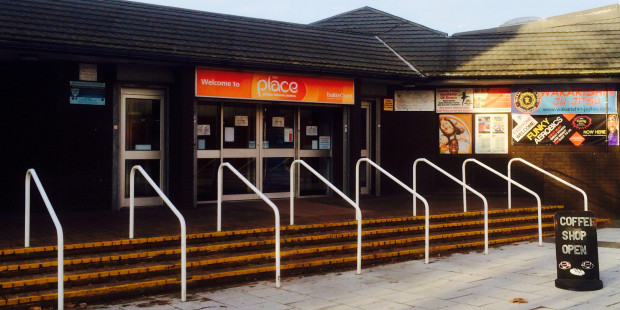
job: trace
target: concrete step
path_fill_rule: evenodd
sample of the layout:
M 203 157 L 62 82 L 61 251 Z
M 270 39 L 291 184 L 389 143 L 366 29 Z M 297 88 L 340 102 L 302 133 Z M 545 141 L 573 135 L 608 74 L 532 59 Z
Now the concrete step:
M 65 260 L 65 298 L 100 298 L 104 296 L 180 288 L 180 238 L 176 236 L 159 237 L 84 244 L 66 245 L 68 254 Z M 273 277 L 275 266 L 273 228 L 269 228 L 197 234 L 191 235 L 192 246 L 188 246 L 188 281 L 196 285 L 203 283 L 243 281 L 260 277 Z M 320 272 L 324 270 L 349 269 L 355 266 L 357 223 L 353 222 L 328 223 L 282 227 L 281 254 L 283 276 Z M 55 247 L 40 247 L 31 250 L 9 249 L 0 251 L 3 260 L 0 266 L 0 306 L 40 304 L 50 303 L 56 299 L 56 272 Z M 423 257 L 424 251 L 424 232 L 423 217 L 407 217 L 402 218 L 363 220 L 362 266 Z M 484 246 L 482 212 L 462 213 L 430 216 L 430 251 L 432 255 L 455 251 L 478 249 Z M 538 238 L 537 208 L 494 210 L 489 221 L 489 245 L 500 244 Z M 543 216 L 545 235 L 553 235 L 552 213 Z M 562 207 L 544 208 L 545 213 L 558 211 Z M 44 252 L 48 258 L 41 258 Z

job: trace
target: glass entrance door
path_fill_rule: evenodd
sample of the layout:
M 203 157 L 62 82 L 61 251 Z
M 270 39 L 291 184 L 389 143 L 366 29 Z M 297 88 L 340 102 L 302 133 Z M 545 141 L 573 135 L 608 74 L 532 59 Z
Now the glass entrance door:
M 290 194 L 290 166 L 295 158 L 295 108 L 291 106 L 271 105 L 264 105 L 262 109 L 262 134 L 260 155 L 261 167 L 262 190 L 269 198 L 282 197 L 288 197 Z
M 123 89 L 121 93 L 121 118 L 119 174 L 121 206 L 129 206 L 130 180 L 130 170 L 135 165 L 140 165 L 160 188 L 163 188 L 163 166 L 164 134 L 163 114 L 165 101 L 163 91 L 151 90 Z M 160 205 L 162 201 L 143 176 L 137 172 L 135 179 L 135 206 L 154 205 Z
M 290 164 L 297 158 L 301 158 L 328 179 L 331 179 L 332 134 L 333 108 L 313 107 L 296 107 L 291 105 L 277 104 L 220 103 L 199 101 L 196 110 L 196 130 L 197 164 L 196 178 L 198 202 L 208 202 L 217 200 L 217 171 L 221 162 L 228 162 L 233 166 L 269 198 L 281 198 L 290 196 Z M 224 169 L 224 183 L 223 200 L 233 200 L 252 199 L 258 197 L 228 169 Z M 300 172 L 301 183 L 297 195 L 324 195 L 329 193 L 329 189 L 309 172 L 303 168 Z

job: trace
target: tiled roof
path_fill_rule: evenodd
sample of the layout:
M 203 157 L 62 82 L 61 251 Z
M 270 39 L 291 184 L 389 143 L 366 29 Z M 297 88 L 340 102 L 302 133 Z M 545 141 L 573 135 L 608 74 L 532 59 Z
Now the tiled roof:
M 314 23 L 328 28 L 354 31 L 376 35 L 426 76 L 442 78 L 516 77 L 586 75 L 609 75 L 620 74 L 620 58 L 617 53 L 620 49 L 620 12 L 618 4 L 605 7 L 549 18 L 525 24 L 457 34 L 449 37 L 442 33 L 371 8 L 363 8 L 342 14 Z
M 378 40 L 373 36 L 333 30 L 314 26 L 241 17 L 118 0 L 0 0 L 0 47 L 35 49 L 84 54 L 103 55 L 173 61 L 185 61 L 202 64 L 247 65 L 351 74 L 389 76 L 399 75 L 417 77 L 417 73 L 409 68 Z
M 118 0 L 0 0 L 0 48 L 17 48 L 79 54 L 105 55 L 129 58 L 174 61 L 205 65 L 248 66 L 383 77 L 418 78 L 418 71 L 428 78 L 481 78 L 620 75 L 620 58 L 617 53 L 620 49 L 620 5 L 615 5 L 554 17 L 519 25 L 455 34 L 450 37 L 443 33 L 369 7 L 365 7 L 306 25 L 226 15 Z M 413 69 L 396 56 L 395 52 L 411 65 Z
M 456 34 L 450 38 L 450 42 L 442 52 L 453 53 L 443 62 L 435 62 L 427 67 L 425 73 L 430 75 L 471 76 L 529 76 L 552 75 L 607 75 L 620 73 L 620 6 L 612 5 L 604 7 L 545 19 L 520 25 Z M 422 60 L 421 56 L 416 58 Z

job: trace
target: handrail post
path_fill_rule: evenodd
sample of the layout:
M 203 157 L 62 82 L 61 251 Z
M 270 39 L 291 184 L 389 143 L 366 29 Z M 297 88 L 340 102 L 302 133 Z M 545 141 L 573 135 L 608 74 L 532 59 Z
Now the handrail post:
M 507 192 L 508 198 L 508 209 L 511 209 L 511 202 L 512 198 L 511 189 L 512 185 L 511 182 L 508 182 L 508 188 Z M 508 179 L 511 180 L 512 180 L 511 173 L 511 167 L 512 161 L 511 159 L 508 163 L 507 174 Z
M 519 183 L 502 174 L 494 169 L 481 162 L 478 160 L 471 158 L 464 160 L 462 165 L 463 171 L 463 180 L 465 180 L 465 167 L 468 162 L 472 162 L 477 164 L 491 172 L 496 175 L 508 181 L 509 184 L 514 184 L 518 187 L 531 194 L 536 198 L 537 202 L 538 224 L 539 242 L 539 246 L 542 246 L 542 221 L 541 200 L 538 194 Z
M 180 223 L 181 235 L 180 237 L 181 241 L 181 300 L 185 303 L 187 292 L 187 275 L 186 268 L 187 262 L 186 258 L 187 254 L 186 245 L 186 237 L 187 233 L 186 228 L 186 223 L 183 216 L 148 174 L 139 164 L 132 167 L 130 174 L 130 239 L 133 239 L 133 224 L 134 219 L 133 215 L 134 205 L 134 199 L 135 171 L 140 172 L 149 184 L 177 217 Z
M 220 163 L 218 170 L 218 231 L 221 231 L 221 200 L 223 183 L 223 179 L 222 175 L 223 171 L 223 167 L 227 167 L 232 172 L 256 194 L 271 207 L 274 212 L 275 222 L 275 258 L 276 264 L 275 268 L 276 286 L 278 289 L 281 285 L 281 275 L 280 271 L 281 267 L 280 262 L 280 226 L 281 228 L 279 210 L 276 205 L 259 190 L 246 178 L 242 175 L 228 162 Z
M 417 193 L 417 161 L 414 161 L 413 168 L 413 178 L 412 187 L 413 191 Z M 415 196 L 413 199 L 413 216 L 417 216 L 417 200 Z
M 580 188 L 564 180 L 533 164 L 521 158 L 514 158 L 509 161 L 508 166 L 509 174 L 510 176 L 511 163 L 514 161 L 519 161 L 544 174 L 571 188 L 579 192 L 583 195 L 584 207 L 584 211 L 588 211 L 588 209 L 587 194 Z
M 468 160 L 465 160 L 463 165 L 462 166 L 462 180 L 463 184 L 462 189 L 463 209 L 463 212 L 467 212 L 467 208 L 466 187 L 465 188 L 466 181 L 466 177 L 465 162 Z
M 421 196 L 412 189 L 407 186 L 402 182 L 371 160 L 367 158 L 362 158 L 357 161 L 356 167 L 356 202 L 359 207 L 359 193 L 360 189 L 359 184 L 359 170 L 361 162 L 366 162 L 367 164 L 372 166 L 389 178 L 405 189 L 413 195 L 413 198 L 415 201 L 416 197 L 423 201 L 425 208 L 425 264 L 428 264 L 429 258 L 429 206 L 427 200 Z
M 64 310 L 64 235 L 62 227 L 45 191 L 34 169 L 28 169 L 25 178 L 26 185 L 25 216 L 26 223 L 25 224 L 26 229 L 25 234 L 25 248 L 30 246 L 30 197 L 30 180 L 32 178 L 39 191 L 50 216 L 55 226 L 57 233 L 57 287 L 58 310 Z
M 439 167 L 428 160 L 424 158 L 420 158 L 415 160 L 413 166 L 413 173 L 414 173 L 413 177 L 415 182 L 416 176 L 416 167 L 418 162 L 424 162 L 433 168 L 446 176 L 457 183 L 462 185 L 482 199 L 484 204 L 484 239 L 485 247 L 484 254 L 488 254 L 488 202 L 486 198 L 480 193 L 474 189 L 470 186 L 464 183 L 463 181 L 456 178 L 444 170 Z
M 294 165 L 292 165 L 291 164 L 289 177 L 290 181 L 290 198 L 289 202 L 290 208 L 290 216 L 289 223 L 290 225 L 294 225 L 294 188 L 295 172 Z
M 221 163 L 218 168 L 217 181 L 217 230 L 219 233 L 221 230 L 221 220 L 222 206 L 223 184 L 223 167 L 224 167 Z
M 295 164 L 299 164 L 305 167 L 321 181 L 325 184 L 346 201 L 354 207 L 356 213 L 357 229 L 357 267 L 356 274 L 361 274 L 361 251 L 362 243 L 361 245 L 362 237 L 362 216 L 361 211 L 358 204 L 350 199 L 350 198 L 343 193 L 330 182 L 326 179 L 319 173 L 306 163 L 302 160 L 298 159 L 293 161 L 290 167 L 290 171 L 293 171 L 295 167 Z M 293 206 L 291 202 L 291 211 Z

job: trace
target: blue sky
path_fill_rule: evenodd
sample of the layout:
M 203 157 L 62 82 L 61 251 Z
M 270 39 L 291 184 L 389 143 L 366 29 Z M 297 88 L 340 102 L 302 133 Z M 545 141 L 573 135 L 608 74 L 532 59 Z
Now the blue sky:
M 365 6 L 369 6 L 449 34 L 460 32 L 496 27 L 509 20 L 521 17 L 549 17 L 618 3 L 618 0 L 333 0 L 329 1 L 323 0 L 300 1 L 296 0 L 175 0 L 136 0 L 142 2 L 221 13 L 305 24 Z

